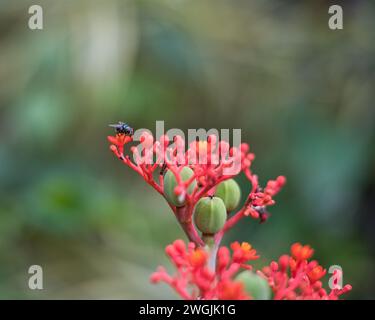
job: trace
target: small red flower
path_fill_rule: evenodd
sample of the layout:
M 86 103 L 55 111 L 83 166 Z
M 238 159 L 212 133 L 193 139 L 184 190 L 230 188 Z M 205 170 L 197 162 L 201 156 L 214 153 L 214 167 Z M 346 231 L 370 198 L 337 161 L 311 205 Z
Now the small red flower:
M 285 184 L 286 183 L 286 179 L 284 176 L 280 176 L 276 178 L 276 180 L 269 180 L 264 190 L 265 193 L 272 196 L 278 193 Z
M 119 133 L 114 136 L 107 136 L 108 141 L 111 143 L 111 147 L 110 145 L 111 150 L 115 153 L 118 158 L 123 157 L 124 145 L 132 141 L 133 140 L 132 136 L 127 135 L 120 133 Z
M 197 248 L 197 249 L 190 253 L 188 257 L 188 259 L 190 263 L 193 268 L 198 268 L 203 266 L 206 264 L 208 256 L 206 252 L 202 249 L 201 248 Z
M 312 284 L 313 283 L 314 283 L 322 278 L 326 273 L 326 270 L 321 266 L 319 265 L 315 267 L 309 272 L 307 274 Z
M 233 281 L 227 280 L 219 283 L 218 288 L 218 299 L 221 300 L 246 300 L 250 299 L 250 296 L 245 292 L 243 283 L 237 281 Z
M 310 258 L 313 255 L 314 251 L 309 245 L 306 245 L 304 246 L 299 243 L 296 243 L 291 246 L 291 253 L 294 258 L 298 261 L 306 260 Z
M 245 242 L 240 243 L 236 241 L 231 244 L 231 248 L 233 251 L 233 260 L 234 262 L 242 264 L 251 260 L 255 260 L 259 258 L 255 249 L 252 249 L 252 247 L 249 243 Z
M 133 140 L 132 137 L 124 134 L 117 134 L 114 136 L 108 136 L 107 138 L 109 142 L 117 146 L 118 147 L 123 146 L 129 142 L 130 142 Z

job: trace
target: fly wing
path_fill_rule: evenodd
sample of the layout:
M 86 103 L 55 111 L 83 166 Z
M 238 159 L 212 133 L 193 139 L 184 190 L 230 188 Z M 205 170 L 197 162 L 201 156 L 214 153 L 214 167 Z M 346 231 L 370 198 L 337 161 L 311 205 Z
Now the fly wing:
M 117 128 L 116 129 L 122 126 L 120 125 L 122 124 L 109 124 L 108 126 L 113 128 Z

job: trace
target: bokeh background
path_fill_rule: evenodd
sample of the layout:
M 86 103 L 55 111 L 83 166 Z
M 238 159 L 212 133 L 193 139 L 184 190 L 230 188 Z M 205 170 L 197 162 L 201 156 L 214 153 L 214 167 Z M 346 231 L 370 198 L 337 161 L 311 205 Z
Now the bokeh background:
M 235 240 L 248 241 L 262 254 L 261 262 L 265 263 L 286 252 L 293 242 L 308 243 L 316 249 L 316 256 L 324 266 L 341 265 L 344 271 L 344 282 L 353 284 L 354 290 L 347 298 L 375 299 L 375 169 L 374 162 L 375 5 L 373 1 L 293 1 L 260 0 L 246 1 L 168 0 L 28 1 L 0 0 L 0 298 L 52 299 L 63 298 L 167 299 L 178 297 L 166 286 L 149 284 L 148 277 L 159 264 L 169 265 L 163 253 L 164 247 L 177 238 L 185 239 L 166 203 L 133 172 L 120 164 L 109 151 L 106 136 L 112 132 L 106 125 L 123 119 L 134 127 L 155 129 L 155 120 L 164 120 L 167 128 L 242 128 L 243 136 L 257 156 L 254 167 L 262 183 L 281 174 L 287 175 L 288 184 L 278 197 L 269 221 L 262 226 L 250 219 L 235 228 L 225 239 L 225 243 Z M 344 30 L 333 31 L 328 28 L 328 8 L 331 3 L 342 4 L 344 11 Z M 38 3 L 44 8 L 44 31 L 28 30 L 28 7 Z M 44 290 L 30 290 L 27 285 L 29 265 L 40 264 L 44 271 Z M 244 179 L 238 179 L 244 191 L 250 188 Z

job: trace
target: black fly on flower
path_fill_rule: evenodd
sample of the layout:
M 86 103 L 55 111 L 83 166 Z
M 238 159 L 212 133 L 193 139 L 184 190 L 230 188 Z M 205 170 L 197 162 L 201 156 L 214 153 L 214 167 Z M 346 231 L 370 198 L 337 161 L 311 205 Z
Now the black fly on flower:
M 126 123 L 119 121 L 118 124 L 110 124 L 109 126 L 115 129 L 118 134 L 124 134 L 127 136 L 132 136 L 135 130 Z

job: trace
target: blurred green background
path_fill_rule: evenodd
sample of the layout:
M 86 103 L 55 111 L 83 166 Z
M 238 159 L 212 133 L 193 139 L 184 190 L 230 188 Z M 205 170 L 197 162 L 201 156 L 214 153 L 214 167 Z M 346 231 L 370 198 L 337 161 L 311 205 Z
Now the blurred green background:
M 163 253 L 164 247 L 177 238 L 185 238 L 163 199 L 154 192 L 136 174 L 119 163 L 109 151 L 106 136 L 112 133 L 106 124 L 122 120 L 137 128 L 155 129 L 155 120 L 166 120 L 166 128 L 242 128 L 243 140 L 249 142 L 257 157 L 253 167 L 262 183 L 281 174 L 287 175 L 288 182 L 271 211 L 271 219 L 262 226 L 249 218 L 227 235 L 225 243 L 235 240 L 248 241 L 262 254 L 261 263 L 265 263 L 288 251 L 290 245 L 297 241 L 310 244 L 316 249 L 316 258 L 326 267 L 335 264 L 342 265 L 345 283 L 351 283 L 354 288 L 348 298 L 375 299 L 375 169 L 374 162 L 375 5 L 373 1 L 287 1 L 265 0 L 244 1 L 166 0 L 50 1 L 0 0 L 0 298 L 117 298 L 173 298 L 177 297 L 166 285 L 149 285 L 148 277 L 159 264 L 169 265 Z M 334 31 L 328 29 L 328 6 L 333 3 L 344 5 L 344 30 Z M 28 30 L 28 7 L 38 3 L 44 8 L 44 31 Z M 44 271 L 44 290 L 30 290 L 27 285 L 29 265 L 40 264 Z M 244 191 L 250 188 L 244 179 L 238 179 Z

